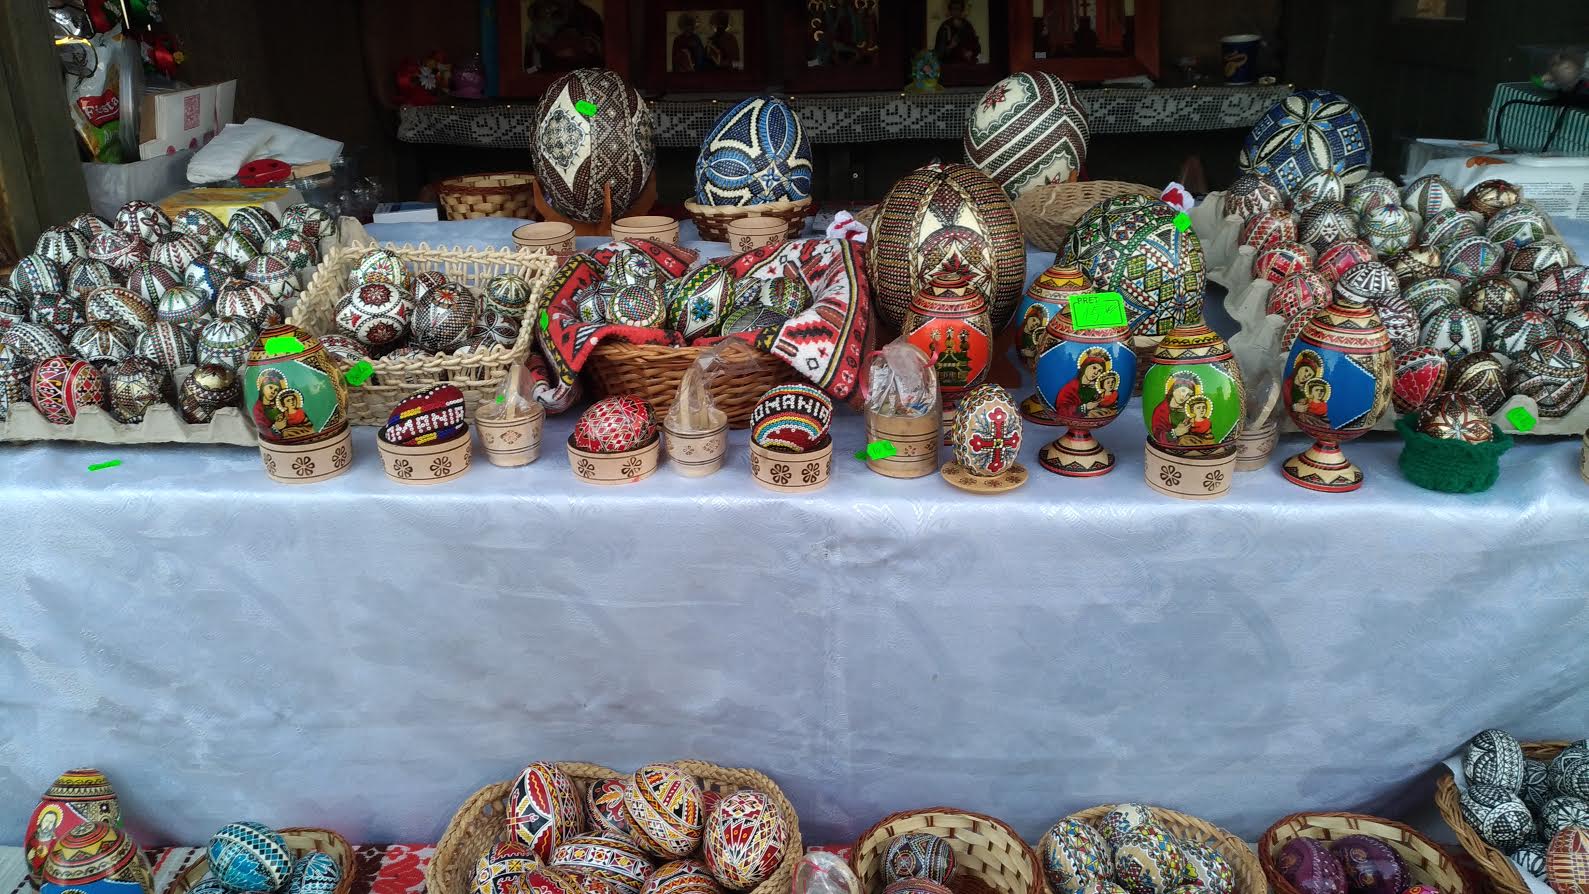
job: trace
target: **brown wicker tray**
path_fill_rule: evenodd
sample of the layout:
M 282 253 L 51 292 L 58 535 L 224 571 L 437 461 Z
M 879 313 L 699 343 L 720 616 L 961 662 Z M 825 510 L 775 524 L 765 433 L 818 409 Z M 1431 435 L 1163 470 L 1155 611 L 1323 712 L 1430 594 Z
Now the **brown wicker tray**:
M 1035 853 L 1008 825 L 993 817 L 946 807 L 935 807 L 892 814 L 871 827 L 858 838 L 852 849 L 850 864 L 860 881 L 863 894 L 875 894 L 883 889 L 882 860 L 889 840 L 905 833 L 927 833 L 946 839 L 954 853 L 957 869 L 950 886 L 957 894 L 1044 894 L 1045 884 L 1041 866 Z
M 426 874 L 428 894 L 468 894 L 476 860 L 505 833 L 513 780 L 485 786 L 460 805 L 442 836 Z M 725 794 L 745 788 L 759 790 L 771 798 L 788 825 L 789 837 L 783 861 L 770 876 L 746 894 L 789 894 L 795 867 L 804 852 L 797 814 L 777 785 L 765 775 L 755 770 L 727 768 L 701 761 L 679 760 L 672 762 L 700 780 L 703 788 Z M 557 764 L 573 781 L 582 796 L 591 782 L 628 776 L 599 765 L 561 761 Z
M 1256 855 L 1240 838 L 1225 830 L 1196 817 L 1154 805 L 1150 810 L 1160 825 L 1174 837 L 1194 842 L 1215 850 L 1230 864 L 1235 876 L 1235 889 L 1238 894 L 1268 894 L 1268 887 L 1263 870 Z M 1077 820 L 1097 828 L 1099 821 L 1117 805 L 1101 805 L 1069 815 L 1066 819 Z
M 593 350 L 587 368 L 601 395 L 633 395 L 649 402 L 660 418 L 665 416 L 675 400 L 685 372 L 711 348 L 705 347 L 643 345 L 612 341 L 598 344 Z M 786 362 L 735 339 L 732 359 L 736 364 L 733 374 L 713 376 L 707 385 L 718 408 L 727 414 L 731 428 L 747 428 L 752 410 L 766 391 L 775 385 L 801 381 L 799 375 Z
M 776 202 L 745 206 L 703 206 L 691 200 L 684 201 L 684 207 L 696 223 L 700 238 L 705 241 L 728 242 L 727 227 L 732 221 L 751 216 L 775 217 L 784 221 L 786 238 L 792 239 L 802 235 L 807 220 L 817 209 L 812 200 L 808 198 L 796 201 L 781 200 Z
M 1435 802 L 1440 814 L 1484 876 L 1492 894 L 1530 894 L 1530 890 L 1517 869 L 1502 852 L 1485 842 L 1463 817 L 1459 793 L 1452 775 L 1447 771 L 1436 781 Z M 1548 763 L 1571 743 L 1566 741 L 1522 742 L 1522 749 L 1525 757 Z
M 309 827 L 293 827 L 279 830 L 294 860 L 315 852 L 325 853 L 336 861 L 342 874 L 333 894 L 350 894 L 357 867 L 354 850 L 342 836 L 332 830 Z M 174 878 L 165 890 L 164 894 L 187 894 L 205 878 L 209 870 L 208 852 L 202 852 L 197 861 Z
M 532 173 L 521 171 L 504 172 L 461 176 L 445 179 L 438 185 L 438 197 L 448 220 L 474 219 L 492 217 L 534 219 L 533 194 L 535 177 Z
M 1382 840 L 1401 856 L 1416 883 L 1435 885 L 1443 894 L 1481 894 L 1476 881 L 1439 845 L 1406 825 L 1386 819 L 1355 813 L 1297 813 L 1283 818 L 1270 827 L 1258 842 L 1258 856 L 1264 872 L 1277 894 L 1303 894 L 1281 874 L 1276 865 L 1281 849 L 1292 840 L 1303 836 L 1327 842 L 1362 833 Z
M 1134 194 L 1157 199 L 1161 191 L 1148 186 L 1122 181 L 1096 180 L 1089 181 L 1054 183 L 1037 187 L 1023 194 L 1015 200 L 1014 205 L 1022 230 L 1029 242 L 1045 251 L 1059 252 L 1080 216 L 1097 203 L 1117 196 Z
M 388 244 L 381 246 L 396 252 L 414 274 L 437 269 L 479 293 L 489 278 L 509 272 L 524 277 L 533 292 L 517 339 L 511 347 L 494 346 L 485 351 L 462 356 L 436 355 L 407 359 L 373 359 L 373 378 L 360 387 L 348 389 L 348 418 L 353 425 L 383 425 L 394 405 L 413 392 L 448 382 L 462 389 L 470 415 L 483 402 L 493 400 L 511 368 L 527 359 L 539 328 L 534 324 L 546 299 L 546 287 L 557 265 L 556 259 L 543 251 L 433 249 L 426 244 L 417 246 Z M 356 265 L 360 256 L 377 245 L 365 241 L 337 248 L 325 258 L 287 320 L 316 336 L 335 332 L 335 307 L 344 292 L 347 275 Z

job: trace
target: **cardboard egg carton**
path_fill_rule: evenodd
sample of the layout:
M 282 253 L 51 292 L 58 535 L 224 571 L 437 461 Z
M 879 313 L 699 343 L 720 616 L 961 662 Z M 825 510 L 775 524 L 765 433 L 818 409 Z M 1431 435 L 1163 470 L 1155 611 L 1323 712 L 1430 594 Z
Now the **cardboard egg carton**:
M 1285 356 L 1281 348 L 1286 324 L 1284 317 L 1265 313 L 1272 284 L 1265 280 L 1255 280 L 1251 273 L 1255 250 L 1238 244 L 1242 220 L 1234 215 L 1223 217 L 1217 212 L 1223 201 L 1223 192 L 1212 192 L 1190 211 L 1193 227 L 1203 245 L 1207 278 L 1226 288 L 1225 309 L 1240 328 L 1228 342 L 1245 375 L 1254 376 L 1268 368 L 1279 382 L 1282 378 Z M 1580 437 L 1589 429 L 1589 398 L 1580 401 L 1567 415 L 1552 418 L 1540 415 L 1536 401 L 1526 396 L 1512 396 L 1490 418 L 1497 428 L 1511 435 Z M 1373 431 L 1395 431 L 1396 409 L 1390 405 L 1373 427 Z M 1518 429 L 1509 415 L 1520 407 L 1537 421 L 1527 432 Z M 1287 412 L 1277 412 L 1282 432 L 1299 431 Z
M 171 443 L 257 445 L 258 439 L 253 425 L 238 408 L 228 407 L 217 410 L 209 424 L 195 424 L 184 421 L 174 407 L 166 404 L 152 405 L 139 425 L 118 423 L 104 408 L 93 406 L 80 409 L 72 423 L 65 425 L 52 424 L 30 404 L 11 406 L 7 419 L 0 421 L 0 442 L 58 440 L 121 444 Z

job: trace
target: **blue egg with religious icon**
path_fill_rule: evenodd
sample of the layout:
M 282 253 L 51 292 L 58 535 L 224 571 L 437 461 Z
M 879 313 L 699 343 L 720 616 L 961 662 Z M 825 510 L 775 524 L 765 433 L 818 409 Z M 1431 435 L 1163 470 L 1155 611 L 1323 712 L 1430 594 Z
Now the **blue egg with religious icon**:
M 1065 434 L 1041 449 L 1040 462 L 1046 470 L 1068 477 L 1093 477 L 1107 473 L 1114 467 L 1114 456 L 1095 440 L 1090 432 L 1111 422 L 1127 407 L 1135 380 L 1137 358 L 1130 346 L 1131 328 L 1124 321 L 1124 307 L 1117 307 L 1113 321 L 1102 315 L 1095 323 L 1076 311 L 1092 302 L 1079 302 L 1083 296 L 1072 296 L 1070 309 L 1052 316 L 1047 331 L 1049 345 L 1037 360 L 1037 392 L 1059 422 L 1069 427 Z M 1114 305 L 1121 305 L 1118 296 L 1111 295 Z

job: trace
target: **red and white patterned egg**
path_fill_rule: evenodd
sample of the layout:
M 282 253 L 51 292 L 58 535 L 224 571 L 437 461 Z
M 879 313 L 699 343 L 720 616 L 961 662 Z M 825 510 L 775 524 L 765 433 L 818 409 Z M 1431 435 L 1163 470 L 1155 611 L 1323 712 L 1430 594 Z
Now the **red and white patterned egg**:
M 955 461 L 974 475 L 985 476 L 1002 475 L 1017 463 L 1022 428 L 1021 417 L 1013 400 L 1005 389 L 996 385 L 985 384 L 978 387 L 962 398 L 950 434 Z
M 603 831 L 625 836 L 631 835 L 628 820 L 624 805 L 623 794 L 626 783 L 623 779 L 604 779 L 591 782 L 586 791 L 586 811 L 592 826 L 598 831 Z
M 704 863 L 692 858 L 664 863 L 650 876 L 640 894 L 722 894 L 723 890 Z
M 415 306 L 409 292 L 396 285 L 384 282 L 371 282 L 356 288 L 341 299 L 336 308 L 334 318 L 339 331 L 375 351 L 397 346 L 407 335 Z
M 516 842 L 498 842 L 478 859 L 471 883 L 470 894 L 518 894 L 520 881 L 524 875 L 538 867 L 540 863 L 528 848 Z
M 1288 322 L 1304 311 L 1322 309 L 1330 300 L 1333 291 L 1328 281 L 1319 272 L 1309 271 L 1288 277 L 1272 288 L 1267 301 L 1266 313 L 1283 316 Z
M 1291 212 L 1283 208 L 1276 208 L 1253 216 L 1244 223 L 1239 233 L 1239 244 L 1260 251 L 1274 244 L 1290 241 L 1297 241 L 1298 231 L 1296 218 Z
M 1281 242 L 1272 245 L 1255 255 L 1251 270 L 1253 278 L 1278 283 L 1289 276 L 1310 270 L 1313 266 L 1313 253 L 1308 247 L 1296 242 Z
M 1328 281 L 1333 284 L 1337 281 L 1351 268 L 1361 263 L 1375 260 L 1377 256 L 1371 247 L 1361 239 L 1350 239 L 1335 243 L 1322 251 L 1318 257 L 1315 268 Z
M 753 887 L 769 877 L 785 857 L 789 834 L 787 822 L 772 799 L 762 792 L 746 789 L 726 795 L 712 812 L 704 833 L 704 860 L 715 878 L 730 890 L 743 890 Z
M 594 453 L 618 453 L 644 446 L 656 436 L 658 423 L 653 409 L 649 403 L 640 398 L 624 395 L 599 400 L 586 409 L 574 426 L 572 440 L 575 448 Z M 626 803 L 630 795 L 626 792 Z
M 656 867 L 647 854 L 625 836 L 598 833 L 580 835 L 563 842 L 554 850 L 551 865 L 559 870 L 573 870 L 605 881 L 621 894 L 638 894 Z
M 103 400 L 103 381 L 99 370 L 89 362 L 62 355 L 57 355 L 43 359 L 34 369 L 31 381 L 32 401 L 35 407 L 49 422 L 59 425 L 71 424 L 82 407 L 100 405 Z
M 148 257 L 148 247 L 136 237 L 119 231 L 114 230 L 101 233 L 93 237 L 90 242 L 89 257 L 104 262 L 113 269 L 125 273 Z
M 562 769 L 549 762 L 535 762 L 526 767 L 512 787 L 507 822 L 509 834 L 532 851 L 541 861 L 550 861 L 554 851 L 559 844 L 578 835 L 584 828 L 584 809 L 573 782 Z
M 671 764 L 654 764 L 639 768 L 626 788 L 624 798 L 634 840 L 649 852 L 662 857 L 682 857 L 693 853 L 702 842 L 704 821 L 701 787 L 695 778 L 678 766 Z

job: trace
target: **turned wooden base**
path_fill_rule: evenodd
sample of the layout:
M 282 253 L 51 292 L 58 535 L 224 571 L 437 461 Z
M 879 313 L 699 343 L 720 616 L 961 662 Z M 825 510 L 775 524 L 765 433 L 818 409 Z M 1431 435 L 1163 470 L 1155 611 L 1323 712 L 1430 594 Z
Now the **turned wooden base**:
M 1255 429 L 1244 428 L 1237 439 L 1237 449 L 1236 470 L 1241 471 L 1254 471 L 1264 468 L 1267 464 L 1278 439 L 1278 424 L 1272 422 Z
M 1234 447 L 1211 455 L 1189 457 L 1166 452 L 1148 438 L 1146 445 L 1145 479 L 1150 487 L 1162 494 L 1182 499 L 1203 500 L 1219 499 L 1228 493 L 1234 472 L 1236 452 Z
M 789 494 L 812 492 L 825 487 L 831 478 L 833 445 L 831 438 L 825 446 L 802 453 L 794 453 L 768 450 L 752 442 L 749 446 L 750 465 L 753 478 L 757 484 L 769 490 Z
M 646 214 L 653 207 L 657 195 L 656 176 L 654 171 L 639 197 L 631 207 L 616 214 L 612 206 L 611 190 L 610 185 L 603 185 L 604 195 L 603 217 L 597 222 L 586 222 L 569 219 L 548 204 L 541 189 L 539 177 L 532 181 L 534 206 L 543 221 L 565 222 L 574 227 L 577 236 L 610 236 L 614 219 Z
M 351 429 L 345 429 L 342 433 L 331 438 L 305 445 L 272 444 L 261 440 L 260 449 L 264 466 L 270 479 L 285 484 L 304 484 L 324 481 L 341 474 L 351 467 L 352 448 Z
M 663 428 L 667 454 L 674 471 L 685 477 L 704 477 L 718 471 L 722 466 L 726 450 L 727 414 L 717 409 L 713 418 L 718 424 L 707 432 L 678 432 L 664 424 Z
M 533 402 L 530 413 L 508 420 L 476 417 L 474 427 L 479 432 L 488 461 L 497 466 L 516 467 L 532 463 L 539 457 L 545 413 L 539 402 Z
M 469 469 L 471 460 L 472 438 L 467 428 L 463 434 L 448 441 L 411 446 L 391 444 L 376 436 L 377 447 L 387 476 L 394 481 L 406 485 L 433 485 L 456 479 Z
M 866 416 L 868 443 L 888 440 L 895 448 L 894 455 L 867 461 L 868 468 L 885 477 L 911 479 L 930 475 L 938 470 L 938 460 L 943 428 L 941 411 L 936 407 L 932 412 L 920 416 L 908 417 L 880 415 L 868 410 Z
M 1302 487 L 1320 492 L 1337 493 L 1353 491 L 1361 487 L 1364 479 L 1363 471 L 1344 456 L 1338 443 L 1317 440 L 1307 450 L 1286 460 L 1283 465 L 1283 471 L 1287 480 Z
M 1098 442 L 1089 431 L 1071 429 L 1063 436 L 1042 447 L 1039 457 L 1040 465 L 1049 472 L 1068 477 L 1096 477 L 1109 473 L 1115 467 L 1115 456 Z
M 987 476 L 977 475 L 958 462 L 950 462 L 942 467 L 941 475 L 948 483 L 957 488 L 974 494 L 991 495 L 1011 491 L 1025 484 L 1029 476 L 1028 472 L 1024 466 L 1018 463 L 1014 464 L 997 475 Z
M 594 453 L 575 448 L 571 436 L 566 446 L 571 470 L 579 481 L 596 485 L 621 485 L 635 483 L 652 475 L 658 467 L 661 437 L 655 437 L 643 446 L 626 451 L 614 453 Z

